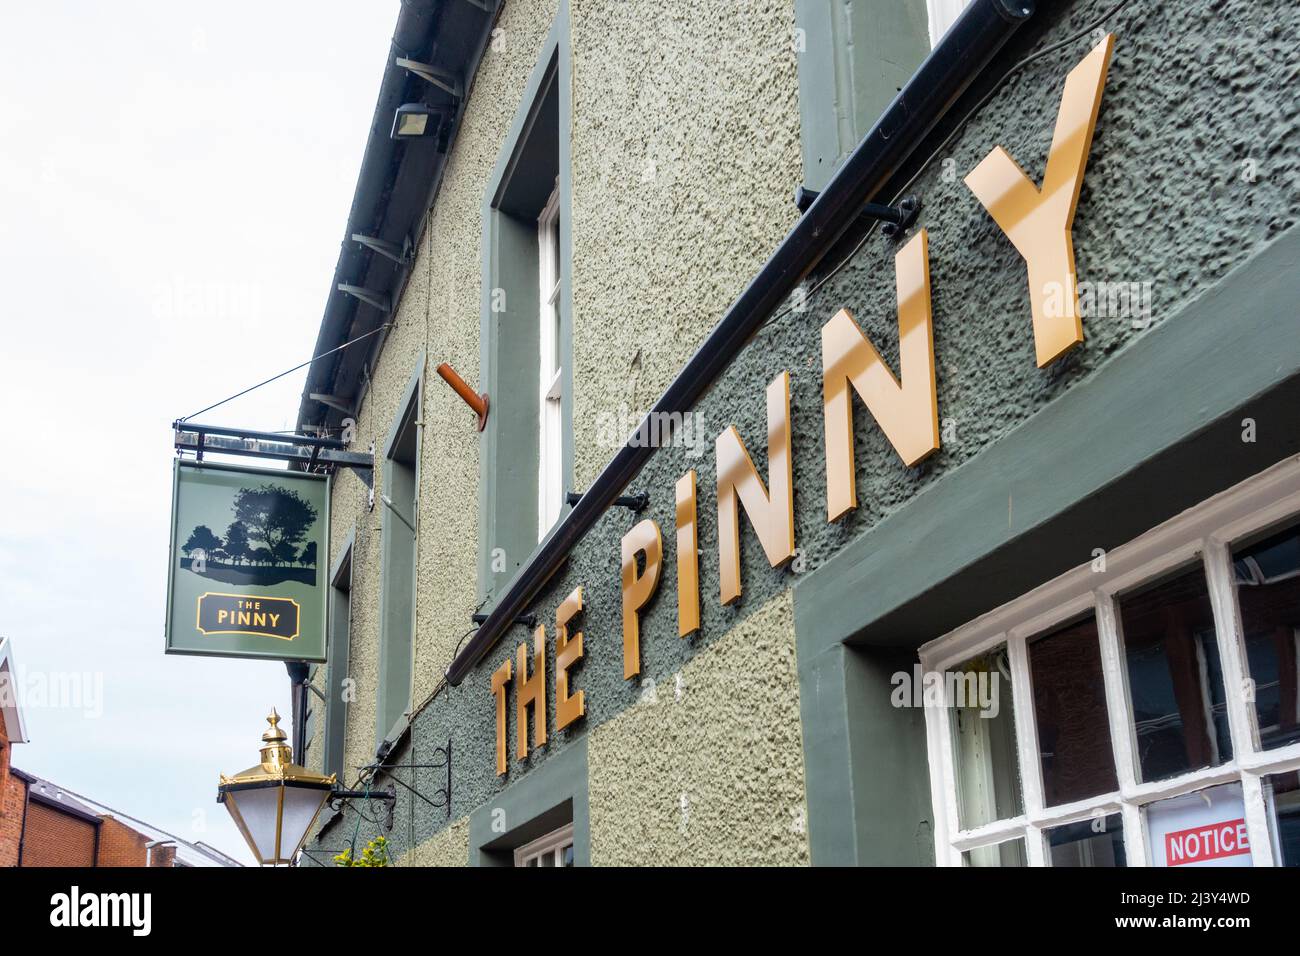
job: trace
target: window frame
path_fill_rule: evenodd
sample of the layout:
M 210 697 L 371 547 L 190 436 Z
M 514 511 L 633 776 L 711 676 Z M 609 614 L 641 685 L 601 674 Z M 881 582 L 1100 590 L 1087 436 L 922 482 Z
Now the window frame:
M 350 532 L 331 570 L 329 579 L 327 663 L 324 667 L 325 687 L 322 770 L 326 774 L 335 773 L 340 780 L 344 780 L 348 719 L 348 704 L 342 694 L 342 681 L 347 678 L 350 665 L 350 643 L 352 627 L 352 611 L 353 561 L 356 533 L 355 525 Z M 345 608 L 347 617 L 340 620 Z
M 383 449 L 381 494 L 376 494 L 375 506 L 380 522 L 379 669 L 376 705 L 375 747 L 397 739 L 406 724 L 414 699 L 416 631 L 417 627 L 421 494 L 424 419 L 423 385 L 426 356 L 423 350 L 416 358 L 414 370 L 396 410 Z M 396 500 L 394 477 L 398 467 L 409 469 L 412 501 Z M 407 573 L 393 566 L 397 559 L 398 535 L 410 534 L 409 555 L 400 556 L 411 564 Z M 413 464 L 409 466 L 395 459 L 407 430 L 412 429 Z M 407 519 L 414 528 L 407 528 L 405 519 L 396 517 L 384 498 L 391 499 L 398 508 L 411 508 Z
M 563 868 L 563 851 L 567 848 L 575 848 L 575 861 L 576 851 L 574 833 L 574 824 L 570 822 L 533 841 L 514 850 L 514 867 L 527 867 L 530 861 L 550 854 L 555 858 L 554 867 Z
M 564 367 L 560 402 L 563 437 L 560 469 L 564 484 L 571 487 L 574 457 L 572 394 L 572 254 L 570 232 L 572 79 L 567 2 L 562 1 L 530 75 L 488 181 L 482 204 L 482 277 L 480 325 L 480 387 L 492 397 L 492 411 L 479 440 L 478 597 L 490 605 L 538 552 L 539 409 L 531 407 L 537 398 L 539 287 L 537 218 L 558 176 L 560 223 L 558 249 L 562 283 L 558 302 Z M 553 132 L 558 162 L 540 169 L 537 159 Z M 567 510 L 561 489 L 561 515 Z
M 559 519 L 564 501 L 564 422 L 563 403 L 566 366 L 563 343 L 561 299 L 563 294 L 563 272 L 560 247 L 561 209 L 559 179 L 538 218 L 539 337 L 538 460 L 538 541 L 542 540 Z
M 944 687 L 944 706 L 924 708 L 937 865 L 962 866 L 962 852 L 1023 837 L 1028 866 L 1049 866 L 1048 828 L 1090 819 L 1098 812 L 1121 814 L 1128 865 L 1151 865 L 1143 811 L 1156 802 L 1222 784 L 1241 783 L 1253 866 L 1275 866 L 1274 838 L 1263 788 L 1263 778 L 1300 769 L 1300 743 L 1261 751 L 1254 707 L 1243 692 L 1248 671 L 1231 555 L 1234 544 L 1300 516 L 1300 459 L 1290 459 L 1236 485 L 1105 554 L 1105 571 L 1092 571 L 1093 556 L 1075 569 L 919 648 L 922 671 L 941 673 L 1005 642 L 1012 678 L 1012 699 L 1024 812 L 966 831 L 959 827 L 948 688 Z M 1223 674 L 1233 759 L 1158 781 L 1140 782 L 1118 603 L 1125 592 L 1200 561 L 1206 577 Z M 1027 645 L 1031 639 L 1089 612 L 1095 613 L 1118 790 L 1061 806 L 1045 807 Z

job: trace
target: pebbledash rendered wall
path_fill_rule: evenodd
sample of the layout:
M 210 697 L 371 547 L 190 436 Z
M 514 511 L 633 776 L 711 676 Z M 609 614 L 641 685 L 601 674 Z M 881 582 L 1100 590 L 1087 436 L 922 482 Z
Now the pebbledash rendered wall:
M 924 592 L 931 556 L 961 550 L 960 527 L 898 526 L 917 506 L 958 493 L 999 501 L 1012 532 L 1025 520 L 1018 497 L 1045 483 L 1067 488 L 1088 462 L 1056 459 L 1040 474 L 1002 473 L 998 487 L 980 466 L 1085 393 L 1101 374 L 1181 322 L 1221 322 L 1225 363 L 1244 346 L 1233 334 L 1251 324 L 1217 299 L 1249 269 L 1296 262 L 1294 223 L 1300 192 L 1297 103 L 1286 92 L 1296 69 L 1300 9 L 1289 3 L 1132 0 L 1102 25 L 1117 37 L 1072 234 L 1080 282 L 1150 283 L 1150 314 L 1085 317 L 1085 343 L 1048 369 L 1035 368 L 1024 262 L 961 179 L 997 144 L 1039 182 L 1065 76 L 1099 38 L 1088 34 L 1018 70 L 908 185 L 925 203 L 917 228 L 928 229 L 942 449 L 917 468 L 905 468 L 860 403 L 854 414 L 859 507 L 834 525 L 826 521 L 819 329 L 844 307 L 897 368 L 893 251 L 876 234 L 806 304 L 769 322 L 693 411 L 707 424 L 704 454 L 678 447 L 659 449 L 630 489 L 651 494 L 648 512 L 609 511 L 532 608 L 547 627 L 549 744 L 516 761 L 513 686 L 508 696 L 508 775 L 496 776 L 492 671 L 532 635 L 515 627 L 458 687 L 444 689 L 418 717 L 395 762 L 428 763 L 434 746 L 453 740 L 451 818 L 401 793 L 390 841 L 404 864 L 475 863 L 494 811 L 508 829 L 557 796 L 572 796 L 580 863 L 817 863 L 847 858 L 820 846 L 836 836 L 835 755 L 825 753 L 822 674 L 820 657 L 840 652 L 818 638 L 819 614 L 836 614 L 816 582 L 877 538 L 873 564 L 901 569 Z M 789 37 L 790 9 L 757 5 L 729 23 L 735 35 L 771 28 L 773 44 L 719 41 L 754 58 L 712 86 L 675 87 L 698 67 L 647 63 L 637 31 L 669 16 L 659 60 L 701 56 L 691 22 L 707 5 L 670 4 L 640 20 L 618 4 L 571 3 L 576 485 L 582 488 L 614 451 L 595 442 L 590 419 L 625 402 L 644 410 L 781 237 L 793 214 L 782 205 L 799 179 L 793 64 L 772 51 Z M 358 445 L 382 440 L 419 355 L 453 362 L 474 380 L 478 362 L 480 194 L 556 6 L 511 1 L 500 23 L 520 45 L 484 59 L 408 291 L 361 412 Z M 464 408 L 436 379 L 424 392 L 415 700 L 431 691 L 465 629 L 475 594 L 477 439 Z M 744 595 L 733 607 L 719 606 L 713 436 L 735 424 L 761 474 L 767 474 L 764 387 L 782 371 L 790 371 L 797 560 L 771 570 L 748 523 L 740 522 Z M 346 474 L 335 484 L 336 543 L 357 525 L 351 659 L 358 697 L 349 714 L 347 765 L 368 763 L 373 753 L 380 514 L 365 511 L 365 489 Z M 902 833 L 880 834 L 883 862 L 931 861 L 921 715 L 888 713 L 886 682 L 878 696 L 859 705 L 888 728 L 852 798 L 901 803 Z M 623 680 L 618 541 L 643 516 L 664 529 L 664 579 L 641 617 L 642 679 Z M 673 485 L 691 467 L 699 474 L 701 629 L 687 640 L 677 637 Z M 582 585 L 585 658 L 571 673 L 586 696 L 587 716 L 564 731 L 554 731 L 554 608 Z M 1115 4 L 1047 2 L 987 71 L 994 79 L 1029 53 L 1081 32 Z M 692 189 L 691 175 L 717 175 L 739 130 L 762 131 L 772 155 L 731 164 L 746 188 Z M 658 147 L 658 175 L 670 169 L 683 188 L 633 190 L 608 168 L 636 169 Z M 346 844 L 358 821 L 350 809 L 309 848 L 317 853 Z M 1125 428 L 1161 432 L 1160 409 L 1120 403 Z M 622 247 L 640 219 L 659 233 L 643 257 Z M 1264 378 L 1292 369 L 1294 344 L 1285 343 L 1274 366 L 1232 371 Z M 934 632 L 903 635 L 899 666 Z M 1090 557 L 1053 554 L 1051 576 Z M 419 772 L 419 789 L 438 790 L 439 771 Z M 1274 443 L 1258 450 L 1260 469 L 1281 457 Z M 644 68 L 657 79 L 653 94 L 638 87 Z M 362 839 L 383 832 L 361 820 Z

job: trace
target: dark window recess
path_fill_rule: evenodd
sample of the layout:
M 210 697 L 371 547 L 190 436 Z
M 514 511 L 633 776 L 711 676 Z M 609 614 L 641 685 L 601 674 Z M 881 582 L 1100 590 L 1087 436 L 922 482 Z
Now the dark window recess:
M 383 508 L 381 539 L 382 557 L 380 657 L 376 734 L 378 744 L 395 732 L 411 702 L 416 544 L 415 528 L 418 510 L 420 440 L 418 426 L 421 385 L 415 378 L 406 407 L 395 423 L 383 466 L 383 489 L 388 500 L 378 506 Z
M 1295 527 L 1247 547 L 1236 550 L 1233 555 L 1236 587 L 1256 711 L 1261 747 L 1268 749 L 1300 741 L 1300 727 L 1297 720 L 1297 640 L 1300 635 L 1300 527 Z
M 1090 617 L 1030 641 L 1028 648 L 1043 781 L 1045 805 L 1052 806 L 1089 798 L 1118 789 L 1112 751 L 1097 630 L 1094 618 Z
M 1300 773 L 1290 772 L 1264 777 L 1264 794 L 1270 810 L 1277 865 L 1289 867 L 1300 867 Z
M 1126 866 L 1121 818 L 1119 814 L 1112 814 L 1107 816 L 1053 828 L 1048 831 L 1051 866 L 1056 867 L 1090 867 L 1101 868 Z
M 1121 599 L 1120 609 L 1140 773 L 1143 781 L 1158 780 L 1199 768 L 1220 765 L 1232 758 L 1222 672 L 1211 605 L 1203 569 L 1199 566 Z
M 345 694 L 345 682 L 348 676 L 350 647 L 352 545 L 349 546 L 330 587 L 328 665 L 326 671 L 326 687 L 324 749 L 323 765 L 325 774 L 335 773 L 341 781 L 345 778 L 344 759 L 348 703 Z

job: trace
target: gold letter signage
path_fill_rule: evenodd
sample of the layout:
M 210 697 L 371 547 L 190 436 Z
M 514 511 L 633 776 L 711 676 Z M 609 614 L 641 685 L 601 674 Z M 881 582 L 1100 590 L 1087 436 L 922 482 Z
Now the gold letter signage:
M 935 354 L 927 232 L 922 228 L 894 256 L 900 353 L 897 376 L 846 308 L 838 310 L 821 329 L 827 520 L 833 522 L 857 507 L 853 394 L 860 398 L 906 467 L 915 466 L 940 447 Z M 1109 35 L 1070 72 L 1066 80 L 1041 190 L 1002 148 L 995 148 L 964 180 L 1027 262 L 1037 365 L 1043 368 L 1083 340 L 1076 288 L 1071 229 L 1113 45 Z M 725 606 L 741 598 L 740 512 L 743 507 L 771 567 L 780 567 L 795 555 L 790 374 L 783 370 L 766 388 L 767 482 L 761 476 L 734 424 L 715 437 L 720 601 Z M 528 644 L 518 646 L 516 659 L 506 658 L 491 677 L 495 701 L 497 774 L 507 773 L 507 687 L 515 681 L 516 757 L 528 757 L 528 707 L 533 707 L 534 748 L 547 741 L 545 627 L 535 629 L 530 677 Z M 623 535 L 620 548 L 624 679 L 641 675 L 640 616 L 658 590 L 665 559 L 659 524 L 645 518 Z M 678 635 L 683 638 L 701 629 L 697 474 L 692 468 L 676 480 L 674 491 Z M 297 627 L 297 613 L 277 598 L 208 593 L 198 601 L 199 633 L 247 633 L 287 639 Z M 556 609 L 555 713 L 557 731 L 585 716 L 585 694 L 571 691 L 571 669 L 584 657 L 584 634 L 568 630 L 583 607 L 583 589 L 579 585 Z M 211 547 L 204 528 L 196 527 L 187 548 Z
M 640 672 L 639 625 L 639 611 L 657 590 L 662 564 L 662 544 L 660 531 L 656 523 L 648 519 L 638 522 L 623 538 L 621 547 L 622 567 L 622 592 L 624 655 L 624 678 L 628 679 Z M 637 576 L 637 553 L 645 553 L 645 572 Z
M 564 728 L 585 714 L 585 693 L 581 690 L 570 696 L 570 670 L 583 656 L 583 635 L 580 631 L 569 637 L 568 624 L 582 609 L 582 589 L 580 585 L 561 603 L 556 613 L 557 638 L 556 663 L 556 723 L 557 731 Z
M 897 253 L 895 261 L 899 324 L 900 383 L 847 310 L 842 309 L 822 328 L 824 422 L 825 428 L 828 520 L 833 521 L 857 506 L 855 479 L 852 405 L 849 384 L 862 399 L 907 467 L 916 464 L 940 447 L 935 377 L 927 235 L 924 229 Z
M 545 699 L 546 667 L 544 626 L 537 626 L 534 637 L 533 676 L 528 678 L 528 648 L 526 643 L 519 645 L 517 650 L 516 709 L 516 756 L 522 760 L 528 756 L 527 712 L 530 705 L 533 709 L 534 737 L 534 747 L 545 745 L 547 738 L 547 711 Z
M 492 693 L 495 699 L 496 727 L 496 752 L 497 774 L 504 775 L 507 771 L 506 728 L 507 711 L 506 698 L 506 688 L 511 681 L 512 663 L 508 657 L 493 674 L 491 682 Z
M 771 566 L 778 567 L 794 555 L 793 496 L 788 372 L 783 372 L 767 387 L 768 457 L 769 488 L 765 487 L 735 427 L 731 426 L 716 438 L 717 495 L 721 602 L 726 605 L 739 598 L 742 592 L 739 545 L 739 504 L 744 506 Z
M 1113 45 L 1113 35 L 1108 35 L 1067 76 L 1041 189 L 1037 188 L 1005 150 L 997 146 L 964 180 L 1026 260 L 1038 367 L 1044 367 L 1084 340 L 1079 312 L 1071 231 Z
M 697 521 L 696 472 L 690 470 L 677 481 L 675 489 L 677 563 L 678 575 L 678 628 L 680 637 L 684 637 L 698 629 L 700 620 L 698 567 L 699 563 Z

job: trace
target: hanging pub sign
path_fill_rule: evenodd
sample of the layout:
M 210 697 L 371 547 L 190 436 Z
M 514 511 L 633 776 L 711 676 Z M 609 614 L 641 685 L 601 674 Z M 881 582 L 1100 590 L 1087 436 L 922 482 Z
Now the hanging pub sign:
M 329 517 L 329 481 L 326 476 L 177 460 L 174 475 L 165 649 L 166 653 L 321 662 L 325 660 L 325 586 Z

